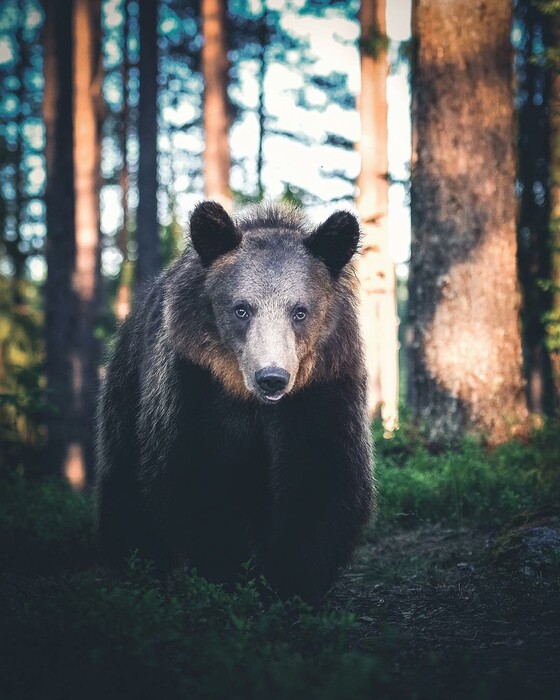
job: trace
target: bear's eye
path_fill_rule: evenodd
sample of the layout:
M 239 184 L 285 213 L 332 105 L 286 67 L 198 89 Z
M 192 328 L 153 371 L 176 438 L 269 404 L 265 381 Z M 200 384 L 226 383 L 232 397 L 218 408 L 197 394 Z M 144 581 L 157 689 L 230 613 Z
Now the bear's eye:
M 307 310 L 303 307 L 297 307 L 294 311 L 293 316 L 293 320 L 299 322 L 304 321 L 307 316 Z
M 249 312 L 246 306 L 242 305 L 237 305 L 234 310 L 236 316 L 241 319 L 248 319 L 249 317 Z

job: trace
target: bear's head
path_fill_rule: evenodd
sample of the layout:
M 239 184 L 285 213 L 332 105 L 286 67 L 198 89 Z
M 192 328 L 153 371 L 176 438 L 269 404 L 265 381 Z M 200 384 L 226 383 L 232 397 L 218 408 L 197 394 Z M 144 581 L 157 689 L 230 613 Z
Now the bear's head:
M 360 233 L 358 221 L 352 214 L 341 210 L 314 229 L 297 212 L 274 207 L 259 207 L 233 220 L 217 202 L 203 202 L 193 211 L 190 228 L 192 244 L 204 272 L 204 293 L 210 305 L 215 330 L 220 336 L 220 352 L 236 359 L 239 383 L 243 382 L 245 391 L 265 403 L 274 403 L 290 392 L 304 386 L 312 375 L 322 343 L 331 332 L 342 310 L 336 302 L 341 293 L 343 277 L 349 278 L 346 269 L 358 246 Z M 207 364 L 231 391 L 235 384 L 233 368 L 223 369 L 224 357 L 212 352 Z

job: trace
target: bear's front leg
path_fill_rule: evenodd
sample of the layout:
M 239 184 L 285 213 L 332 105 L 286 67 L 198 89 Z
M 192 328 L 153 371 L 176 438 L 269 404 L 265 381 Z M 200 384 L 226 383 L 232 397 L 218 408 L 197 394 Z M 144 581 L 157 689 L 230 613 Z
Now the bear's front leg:
M 373 502 L 372 456 L 369 424 L 365 408 L 365 382 L 350 378 L 309 389 L 286 400 L 266 414 L 266 432 L 271 457 L 270 478 L 272 493 L 272 508 L 258 546 L 259 568 L 282 597 L 297 595 L 311 603 L 318 602 L 332 585 L 339 570 L 348 562 L 361 531 L 371 513 Z

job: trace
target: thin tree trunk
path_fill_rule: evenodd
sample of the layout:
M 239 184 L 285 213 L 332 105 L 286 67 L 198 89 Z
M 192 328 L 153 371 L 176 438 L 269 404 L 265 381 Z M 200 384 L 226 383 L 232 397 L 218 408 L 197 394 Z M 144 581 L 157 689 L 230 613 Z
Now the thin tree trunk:
M 45 4 L 46 14 L 44 52 L 44 74 L 45 78 L 44 115 L 46 130 L 47 189 L 46 194 L 47 216 L 46 258 L 48 271 L 45 289 L 45 305 L 46 373 L 49 403 L 51 407 L 46 416 L 48 435 L 45 453 L 46 473 L 62 475 L 67 454 L 71 424 L 72 406 L 71 366 L 70 357 L 76 312 L 72 284 L 75 256 L 74 183 L 73 155 L 72 10 L 72 0 L 48 0 Z
M 3 241 L 13 265 L 12 283 L 13 287 L 13 304 L 15 314 L 22 313 L 24 300 L 22 283 L 25 271 L 26 255 L 21 249 L 21 229 L 23 208 L 25 203 L 24 140 L 23 132 L 25 95 L 25 72 L 29 62 L 28 48 L 23 36 L 23 24 L 25 20 L 25 14 L 22 10 L 18 19 L 18 26 L 16 32 L 16 40 L 18 45 L 19 55 L 16 74 L 19 84 L 16 93 L 18 100 L 18 110 L 16 118 L 17 137 L 13 157 L 14 184 L 15 196 L 11 202 L 14 224 L 14 238 Z
M 394 266 L 388 251 L 388 140 L 386 84 L 388 73 L 388 64 L 386 46 L 386 0 L 362 0 L 360 13 L 361 27 L 361 72 L 362 84 L 359 102 L 361 133 L 359 147 L 361 158 L 361 170 L 358 180 L 359 195 L 357 201 L 358 208 L 363 224 L 364 235 L 358 268 L 361 290 L 361 324 L 366 347 L 366 362 L 369 378 L 368 401 L 371 418 L 380 410 L 384 426 L 388 434 L 394 430 L 398 421 L 398 321 L 396 303 Z
M 121 201 L 123 214 L 122 225 L 118 240 L 118 246 L 122 256 L 122 261 L 118 287 L 115 302 L 115 310 L 117 318 L 120 323 L 124 322 L 130 311 L 131 305 L 131 285 L 130 262 L 128 254 L 129 217 L 128 198 L 129 184 L 128 161 L 128 124 L 130 116 L 129 109 L 129 91 L 128 86 L 130 65 L 128 55 L 129 27 L 128 0 L 123 0 L 123 50 L 122 73 L 123 99 L 121 114 L 121 143 L 122 165 L 120 175 Z
M 550 359 L 546 349 L 546 330 L 543 320 L 550 307 L 550 293 L 542 287 L 541 281 L 550 277 L 550 250 L 549 246 L 550 202 L 548 196 L 549 168 L 549 148 L 550 144 L 548 98 L 550 83 L 548 70 L 542 62 L 535 60 L 535 42 L 550 43 L 549 26 L 550 22 L 532 0 L 518 3 L 517 8 L 524 25 L 525 41 L 518 58 L 520 64 L 518 92 L 521 98 L 518 110 L 518 177 L 522 187 L 518 231 L 518 270 L 522 295 L 522 336 L 529 411 L 535 414 L 549 413 L 552 401 Z
M 204 96 L 203 100 L 205 139 L 204 166 L 205 194 L 230 210 L 232 206 L 231 192 L 229 187 L 230 155 L 228 138 L 229 130 L 229 114 L 227 96 L 228 74 L 229 65 L 227 55 L 226 11 L 225 0 L 202 0 L 201 10 L 204 42 L 202 53 L 202 69 L 204 81 Z
M 462 2 L 458 0 L 416 0 L 413 7 L 413 32 L 416 54 L 413 72 L 412 252 L 409 288 L 410 330 L 410 402 L 416 418 L 434 440 L 454 439 L 466 431 L 482 432 L 494 444 L 526 431 L 528 419 L 522 372 L 516 257 L 516 223 L 514 127 L 510 33 L 512 9 L 510 0 Z
M 138 201 L 136 230 L 138 250 L 138 258 L 136 264 L 136 295 L 142 292 L 142 286 L 159 272 L 161 261 L 160 242 L 157 209 L 157 88 L 158 62 L 157 39 L 158 5 L 157 0 L 145 0 L 139 4 L 139 36 L 140 40 L 139 61 L 140 80 L 138 114 L 139 164 L 138 175 Z
M 74 432 L 66 475 L 75 486 L 82 487 L 93 466 L 93 422 L 98 384 L 98 369 L 99 347 L 95 335 L 95 325 L 97 320 L 100 282 L 100 240 L 99 223 L 101 84 L 100 63 L 100 0 L 74 0 L 74 35 L 74 147 L 76 246 L 76 259 L 73 284 L 79 311 L 72 365 Z
M 551 221 L 551 264 L 552 298 L 550 320 L 547 329 L 548 341 L 553 381 L 556 410 L 560 410 L 560 63 L 554 66 L 551 78 L 549 110 L 550 118 L 550 157 L 551 179 L 550 183 Z M 552 46 L 560 47 L 560 16 L 555 16 L 553 20 L 552 35 Z
M 259 30 L 258 85 L 259 90 L 257 111 L 258 115 L 259 131 L 259 137 L 257 153 L 257 198 L 262 201 L 264 194 L 262 175 L 264 160 L 264 145 L 265 123 L 266 118 L 265 109 L 265 96 L 264 85 L 267 65 L 266 52 L 269 41 L 269 36 L 266 7 L 264 9 L 259 21 Z

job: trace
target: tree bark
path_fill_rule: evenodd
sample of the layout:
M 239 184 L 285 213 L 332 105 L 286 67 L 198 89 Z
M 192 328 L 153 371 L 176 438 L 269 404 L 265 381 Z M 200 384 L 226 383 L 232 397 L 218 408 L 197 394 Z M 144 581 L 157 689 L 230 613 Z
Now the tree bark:
M 520 209 L 518 228 L 518 270 L 522 299 L 522 341 L 529 410 L 534 414 L 550 413 L 552 401 L 550 359 L 546 349 L 546 330 L 544 319 L 550 308 L 551 294 L 542 285 L 542 280 L 550 279 L 550 203 L 548 195 L 549 169 L 549 107 L 550 75 L 535 49 L 540 41 L 550 45 L 549 20 L 532 0 L 517 3 L 517 11 L 522 22 L 525 39 L 516 58 L 519 66 L 517 91 L 519 103 L 518 112 L 518 177 L 521 187 Z
M 359 193 L 357 203 L 363 227 L 362 253 L 358 265 L 361 293 L 360 317 L 366 349 L 366 364 L 368 372 L 368 406 L 372 419 L 380 408 L 384 427 L 390 434 L 398 423 L 398 321 L 396 303 L 394 265 L 388 252 L 388 140 L 386 84 L 388 73 L 388 64 L 386 46 L 386 0 L 363 0 L 360 9 L 361 32 L 360 50 L 362 83 L 359 104 L 362 131 L 359 146 L 361 158 L 361 169 L 358 181 Z
M 553 381 L 555 404 L 556 411 L 560 411 L 560 62 L 552 68 L 549 109 L 550 119 L 550 185 L 551 247 L 551 266 L 552 298 L 550 318 L 547 328 L 547 336 Z M 552 20 L 552 46 L 560 47 L 560 16 L 555 16 Z
M 258 33 L 259 43 L 258 66 L 258 101 L 257 112 L 259 128 L 259 136 L 257 152 L 257 190 L 256 194 L 259 201 L 263 200 L 264 194 L 264 189 L 262 177 L 263 173 L 264 157 L 264 142 L 266 118 L 265 107 L 265 92 L 264 88 L 267 66 L 267 49 L 270 39 L 270 34 L 268 24 L 268 14 L 265 6 L 259 21 Z
M 205 195 L 219 202 L 229 211 L 232 207 L 232 198 L 229 186 L 230 154 L 228 138 L 229 132 L 229 114 L 227 93 L 229 63 L 227 53 L 226 9 L 224 0 L 202 0 L 201 9 L 204 43 L 202 51 L 202 70 L 204 82 L 203 113 L 205 136 L 204 167 Z
M 128 52 L 129 26 L 128 0 L 123 0 L 122 10 L 123 14 L 123 45 L 122 78 L 123 97 L 120 128 L 122 164 L 120 174 L 120 180 L 122 213 L 122 224 L 118 239 L 118 246 L 122 256 L 121 268 L 115 302 L 115 312 L 119 322 L 123 323 L 130 311 L 131 305 L 131 262 L 128 255 L 129 221 L 128 193 L 129 189 L 128 154 L 128 138 L 129 132 L 128 125 L 130 116 L 129 105 L 129 91 L 128 86 L 130 65 Z
M 514 127 L 510 34 L 513 4 L 508 0 L 461 2 L 457 0 L 416 0 L 413 7 L 413 34 L 416 54 L 413 71 L 412 245 L 409 290 L 410 330 L 409 363 L 411 376 L 409 400 L 417 421 L 424 425 L 432 440 L 454 439 L 466 431 L 484 434 L 495 444 L 527 430 L 528 418 L 522 373 L 516 257 L 516 223 Z
M 73 94 L 72 71 L 73 64 L 72 35 L 72 0 L 48 0 L 45 4 L 46 18 L 44 34 L 44 115 L 46 130 L 47 187 L 46 192 L 47 220 L 46 257 L 48 271 L 45 289 L 45 304 L 46 376 L 49 402 L 51 407 L 46 416 L 48 434 L 45 455 L 45 472 L 62 475 L 67 454 L 72 417 L 71 351 L 73 340 L 73 329 L 76 319 L 75 299 L 72 289 L 72 277 L 75 259 L 74 183 L 73 148 Z
M 138 250 L 138 258 L 136 264 L 136 286 L 135 295 L 141 294 L 143 285 L 159 273 L 161 262 L 160 241 L 157 211 L 157 135 L 158 131 L 157 116 L 157 89 L 158 59 L 157 40 L 158 0 L 143 0 L 139 5 L 139 36 L 140 40 L 139 59 L 139 71 L 140 77 L 138 115 L 139 163 L 138 172 L 138 201 L 136 230 Z
M 69 481 L 80 488 L 93 469 L 93 423 L 98 385 L 98 371 L 99 345 L 95 336 L 100 286 L 100 241 L 99 218 L 101 94 L 100 51 L 101 45 L 100 0 L 75 0 L 73 25 L 74 39 L 74 166 L 76 253 L 73 288 L 79 310 L 72 364 L 72 378 L 74 423 L 73 440 L 66 469 Z

